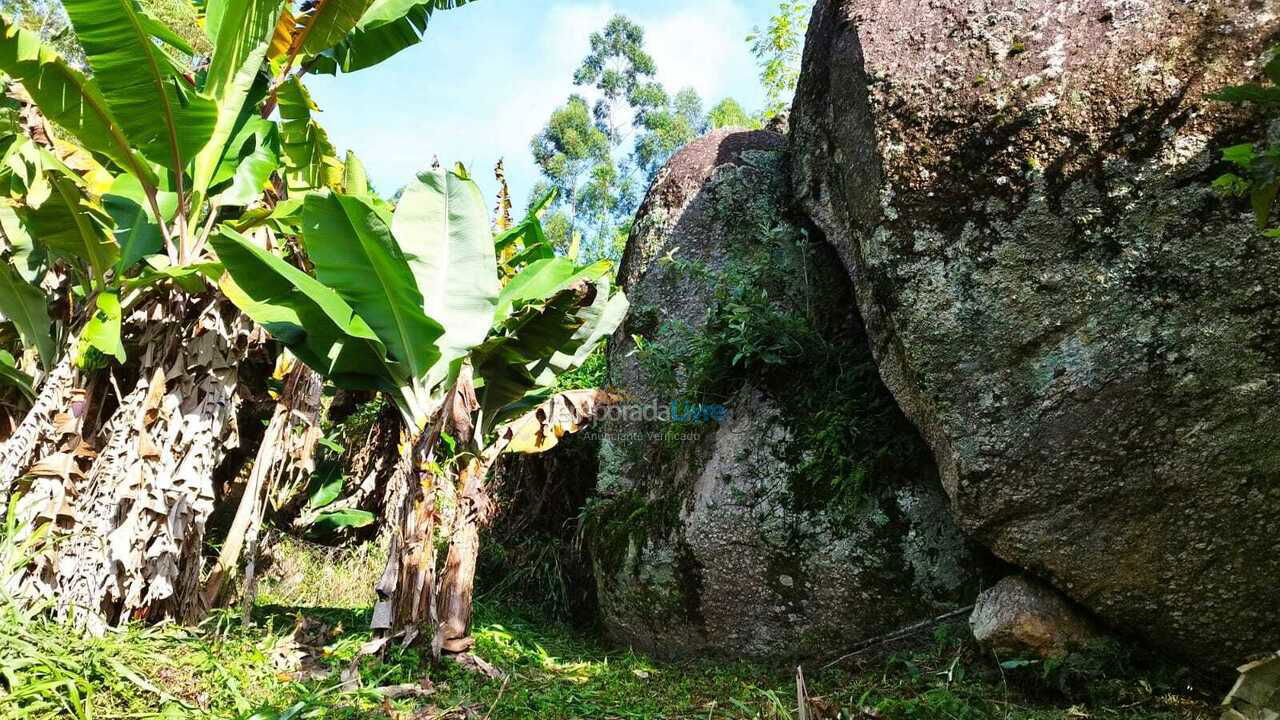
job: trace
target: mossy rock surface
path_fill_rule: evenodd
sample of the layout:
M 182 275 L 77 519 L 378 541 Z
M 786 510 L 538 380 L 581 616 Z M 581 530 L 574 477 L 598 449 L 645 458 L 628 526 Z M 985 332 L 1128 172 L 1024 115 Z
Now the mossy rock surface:
M 688 146 L 659 174 L 637 218 L 620 273 L 634 310 L 609 347 L 612 380 L 629 395 L 629 406 L 675 411 L 669 419 L 621 418 L 602 424 L 601 474 L 597 497 L 587 509 L 584 536 L 593 553 L 603 621 L 614 639 L 665 657 L 698 654 L 777 658 L 813 656 L 951 609 L 977 593 L 977 560 L 946 511 L 946 499 L 927 448 L 880 382 L 854 306 L 851 288 L 837 257 L 790 209 L 783 137 L 771 133 L 718 131 Z
M 961 526 L 1005 560 L 1047 579 L 1111 626 L 1199 662 L 1232 666 L 1280 645 L 1280 552 L 1280 243 L 1257 232 L 1248 208 L 1211 191 L 1223 148 L 1267 135 L 1262 117 L 1206 99 L 1220 87 L 1255 80 L 1280 29 L 1280 5 L 1273 1 L 951 0 L 821 0 L 815 9 L 790 128 L 794 193 L 845 262 L 884 381 L 932 447 Z

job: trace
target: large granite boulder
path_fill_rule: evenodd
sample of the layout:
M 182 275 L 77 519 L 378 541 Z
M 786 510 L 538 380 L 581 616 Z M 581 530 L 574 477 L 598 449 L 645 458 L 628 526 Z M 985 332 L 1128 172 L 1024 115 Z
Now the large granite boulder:
M 972 553 L 951 519 L 930 453 L 878 379 L 854 306 L 847 277 L 831 249 L 796 222 L 789 210 L 783 137 L 772 133 L 718 131 L 685 147 L 657 177 L 636 220 L 619 274 L 633 309 L 610 346 L 612 377 L 629 398 L 599 429 L 602 445 L 598 495 L 585 512 L 583 535 L 593 555 L 603 620 L 613 638 L 659 655 L 717 654 L 758 657 L 802 656 L 831 649 L 955 607 L 977 593 Z
M 1280 27 L 1275 1 L 1116 0 L 820 0 L 814 10 L 792 122 L 793 189 L 850 271 L 882 377 L 932 447 L 961 526 L 1004 559 L 1043 577 L 1112 626 L 1196 660 L 1229 665 L 1280 646 L 1280 285 L 1280 242 L 1261 236 L 1244 206 L 1210 191 L 1222 148 L 1266 134 L 1260 117 L 1205 99 L 1214 89 L 1256 77 Z

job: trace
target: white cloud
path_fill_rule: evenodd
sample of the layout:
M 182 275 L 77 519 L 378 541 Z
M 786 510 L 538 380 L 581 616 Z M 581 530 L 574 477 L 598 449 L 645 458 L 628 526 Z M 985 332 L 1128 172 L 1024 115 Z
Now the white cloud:
M 688 5 L 675 13 L 651 19 L 640 18 L 646 28 L 646 43 L 658 68 L 658 78 L 670 92 L 692 85 L 709 104 L 729 92 L 728 78 L 732 71 L 752 67 L 752 60 L 745 42 L 751 26 L 742 8 L 730 0 L 709 0 Z

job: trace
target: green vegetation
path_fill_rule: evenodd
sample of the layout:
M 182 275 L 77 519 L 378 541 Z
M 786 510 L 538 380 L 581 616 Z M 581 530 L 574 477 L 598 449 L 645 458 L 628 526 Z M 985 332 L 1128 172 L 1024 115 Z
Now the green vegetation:
M 242 625 L 237 616 L 219 612 L 195 628 L 127 626 L 97 639 L 18 612 L 9 599 L 0 604 L 0 684 L 0 718 L 283 718 L 443 718 L 490 717 L 496 720 L 628 718 L 635 720 L 686 718 L 789 720 L 796 717 L 794 668 L 759 665 L 735 659 L 664 663 L 604 645 L 592 635 L 491 598 L 476 609 L 476 655 L 506 674 L 496 680 L 449 662 L 436 668 L 418 651 L 396 649 L 383 658 L 357 658 L 360 646 L 369 639 L 369 597 L 335 595 L 334 588 L 367 588 L 379 572 L 377 548 L 339 552 L 288 541 L 276 547 L 251 626 Z M 1189 677 L 1132 658 L 1090 665 L 1061 686 L 1062 669 L 1047 673 L 1035 664 L 1004 661 L 1004 667 L 972 646 L 964 626 L 943 626 L 901 643 L 872 649 L 822 670 L 820 662 L 804 666 L 811 718 L 866 717 L 890 720 L 1049 720 L 1066 716 L 1145 720 L 1210 717 L 1213 709 L 1188 689 Z M 424 687 L 422 696 L 385 700 L 377 689 L 405 685 Z M 305 567 L 305 582 L 290 586 L 284 575 Z M 358 675 L 360 688 L 342 687 L 344 670 Z M 0 549 L 15 557 L 14 544 L 0 542 Z
M 536 199 L 548 187 L 560 193 L 546 222 L 549 233 L 559 250 L 580 252 L 585 259 L 620 258 L 640 195 L 669 158 L 684 145 L 715 127 L 752 127 L 757 125 L 731 97 L 723 100 L 708 113 L 700 96 L 693 88 L 683 88 L 672 94 L 655 80 L 657 69 L 644 44 L 644 29 L 624 15 L 612 17 L 602 30 L 592 34 L 590 50 L 575 73 L 574 83 L 596 98 L 593 105 L 581 94 L 572 95 L 549 119 L 545 127 L 531 141 L 531 151 L 545 182 L 532 193 Z
M 1223 151 L 1223 160 L 1233 166 L 1234 172 L 1224 173 L 1215 180 L 1214 187 L 1226 195 L 1249 198 L 1259 229 L 1264 230 L 1269 237 L 1280 237 L 1280 229 L 1273 226 L 1272 219 L 1277 198 L 1280 193 L 1280 145 L 1272 137 L 1232 146 Z M 1270 58 L 1263 68 L 1265 83 L 1227 87 L 1212 97 L 1217 100 L 1243 106 L 1255 106 L 1272 116 L 1280 109 L 1280 47 L 1271 51 Z
M 732 98 L 727 98 L 708 110 L 708 122 L 712 129 L 730 128 L 757 129 L 762 126 L 760 119 L 750 116 L 740 104 Z
M 766 105 L 761 114 L 762 118 L 766 121 L 788 110 L 799 80 L 800 63 L 805 33 L 813 4 L 802 0 L 782 0 L 778 6 L 778 11 L 764 28 L 756 27 L 747 40 L 760 68 L 760 79 L 766 94 Z
M 637 356 L 648 382 L 680 403 L 727 404 L 746 382 L 765 389 L 782 407 L 778 421 L 790 436 L 777 460 L 792 478 L 781 504 L 796 511 L 828 510 L 836 518 L 861 511 L 880 477 L 907 477 L 926 470 L 928 452 L 883 385 L 856 318 L 829 313 L 830 307 L 853 307 L 849 288 L 828 250 L 788 220 L 772 217 L 768 209 L 731 189 L 724 196 L 740 198 L 724 211 L 730 225 L 739 228 L 738 240 L 726 243 L 729 257 L 717 268 L 681 259 L 670 259 L 668 281 L 711 289 L 704 321 L 696 329 L 681 321 L 663 322 L 646 337 L 636 337 Z M 795 378 L 805 378 L 805 392 L 795 392 Z M 634 310 L 643 327 L 644 307 Z
M 557 565 L 586 544 L 604 570 L 623 567 L 631 548 L 674 527 L 685 495 L 665 478 L 600 499 L 558 498 L 557 522 L 481 552 L 478 532 L 493 511 L 486 486 L 500 454 L 545 452 L 613 402 L 602 344 L 629 309 L 612 275 L 642 189 L 680 147 L 714 127 L 754 127 L 782 112 L 795 88 L 806 2 L 787 0 L 767 27 L 749 37 L 770 102 L 758 118 L 728 98 L 707 111 L 697 92 L 662 87 L 639 25 L 619 15 L 595 35 L 574 80 L 584 91 L 556 109 L 531 146 L 545 181 L 525 217 L 513 223 L 505 182 L 496 220 L 466 167 L 425 169 L 391 201 L 376 194 L 358 158 L 335 147 L 318 121 L 304 77 L 364 70 L 418 42 L 433 15 L 470 0 L 208 0 L 0 0 L 0 67 L 7 96 L 0 102 L 0 382 L 14 443 L 3 446 L 0 497 L 14 496 L 0 540 L 0 718 L 95 718 L 741 718 L 1032 719 L 1095 714 L 1129 720 L 1203 715 L 1188 678 L 1110 645 L 1051 662 L 986 657 L 956 628 L 826 664 L 814 662 L 799 700 L 795 671 L 724 658 L 660 664 L 562 622 L 594 577 L 570 589 Z M 697 323 L 659 323 L 656 308 L 637 308 L 637 321 L 654 320 L 636 352 L 653 381 L 681 403 L 727 403 L 749 382 L 775 398 L 788 439 L 775 459 L 790 475 L 781 506 L 837 523 L 862 509 L 883 476 L 918 472 L 929 457 L 881 384 L 854 313 L 845 275 L 761 187 L 743 184 L 726 190 L 722 222 L 737 234 L 723 265 L 668 258 L 670 279 L 707 288 L 707 315 Z M 1226 152 L 1239 171 L 1218 181 L 1225 192 L 1249 195 L 1265 228 L 1279 189 L 1280 149 L 1258 142 Z M 673 422 L 651 462 L 660 469 L 694 446 L 676 439 L 707 429 Z M 1223 100 L 1280 106 L 1275 86 L 1225 90 Z M 388 517 L 376 542 L 326 548 L 297 538 L 344 540 Z M 219 608 L 244 555 L 245 613 Z M 344 476 L 373 451 L 385 460 L 352 484 Z M 343 419 L 320 399 L 340 391 L 356 398 Z M 473 612 L 476 564 L 490 583 Z M 273 365 L 280 371 L 267 383 L 240 378 Z M 368 483 L 359 503 L 343 492 Z M 1280 59 L 1264 72 L 1280 84 Z
M 37 370 L 46 385 L 19 433 L 23 455 L 5 456 L 0 495 L 25 494 L 24 520 L 39 525 L 61 515 L 71 519 L 39 549 L 55 578 L 24 568 L 15 582 L 29 588 L 51 584 L 60 608 L 78 607 L 96 627 L 138 618 L 197 620 L 219 601 L 245 550 L 248 578 L 268 502 L 309 484 L 311 524 L 333 531 L 370 526 L 378 516 L 363 507 L 333 507 L 345 483 L 333 458 L 312 478 L 321 417 L 321 383 L 352 392 L 381 391 L 399 411 L 405 442 L 377 494 L 394 481 L 404 489 L 386 512 L 399 542 L 388 547 L 387 573 L 400 579 L 384 600 L 398 610 L 387 629 L 405 629 L 436 603 L 434 548 L 443 537 L 453 569 L 474 563 L 487 473 L 502 452 L 542 452 L 586 424 L 609 395 L 588 389 L 554 393 L 558 377 L 580 366 L 623 318 L 628 302 L 612 285 L 608 261 L 584 265 L 554 252 L 538 219 L 546 197 L 519 223 L 488 218 L 487 201 L 464 167 L 424 170 L 393 205 L 373 192 L 361 162 L 350 152 L 342 160 L 316 118 L 303 78 L 308 72 L 348 73 L 375 64 L 417 42 L 432 14 L 468 0 L 381 4 L 327 0 L 295 6 L 282 0 L 221 0 L 199 5 L 71 0 L 62 3 L 89 72 L 81 72 L 34 33 L 0 19 L 0 65 L 12 91 L 0 111 L 5 248 L 0 267 L 0 311 L 13 321 L 27 360 L 5 350 L 0 377 L 31 401 Z M 240 363 L 252 351 L 286 369 L 256 457 L 229 469 L 230 479 L 244 481 L 237 501 L 212 486 L 236 431 Z M 139 382 L 123 392 L 117 382 L 70 426 L 53 424 L 77 388 L 107 386 L 103 372 L 118 369 Z M 465 643 L 473 574 L 440 572 L 456 639 Z M 236 506 L 213 571 L 203 577 L 204 531 L 216 502 Z M 84 438 L 74 455 L 59 451 L 67 434 Z M 63 470 L 23 477 L 51 457 Z M 33 5 L 37 23 L 58 14 Z M 87 538 L 115 531 L 106 547 Z M 79 507 L 59 511 L 63 494 Z M 57 562 L 64 553 L 82 553 L 75 562 Z M 92 472 L 92 493 L 77 484 Z M 81 428 L 90 414 L 104 422 Z

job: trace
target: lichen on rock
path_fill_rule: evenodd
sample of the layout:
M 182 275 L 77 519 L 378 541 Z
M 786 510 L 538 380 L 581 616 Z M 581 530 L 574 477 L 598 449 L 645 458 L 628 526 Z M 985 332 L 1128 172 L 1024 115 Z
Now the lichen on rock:
M 1264 132 L 1260 117 L 1207 100 L 1210 91 L 1248 79 L 1280 27 L 1276 13 L 1259 13 L 1257 2 L 926 0 L 888 4 L 863 0 L 821 0 L 814 11 L 791 127 L 793 189 L 848 268 L 883 378 L 932 447 L 960 525 L 1003 559 L 1044 577 L 1110 625 L 1185 656 L 1226 666 L 1280 644 L 1280 554 L 1275 553 L 1280 507 L 1280 244 L 1257 233 L 1247 211 L 1210 190 L 1218 150 Z
M 660 173 L 637 217 L 620 273 L 634 310 L 610 346 L 612 377 L 633 404 L 662 407 L 675 413 L 661 422 L 604 422 L 600 492 L 586 514 L 584 537 L 594 552 L 603 619 L 614 638 L 660 655 L 723 654 L 774 658 L 804 656 L 881 633 L 960 605 L 977 590 L 974 554 L 951 519 L 928 451 L 881 384 L 866 344 L 847 280 L 835 256 L 790 207 L 782 137 L 768 132 L 716 132 L 688 146 Z M 678 417 L 690 409 L 719 408 L 716 419 Z

